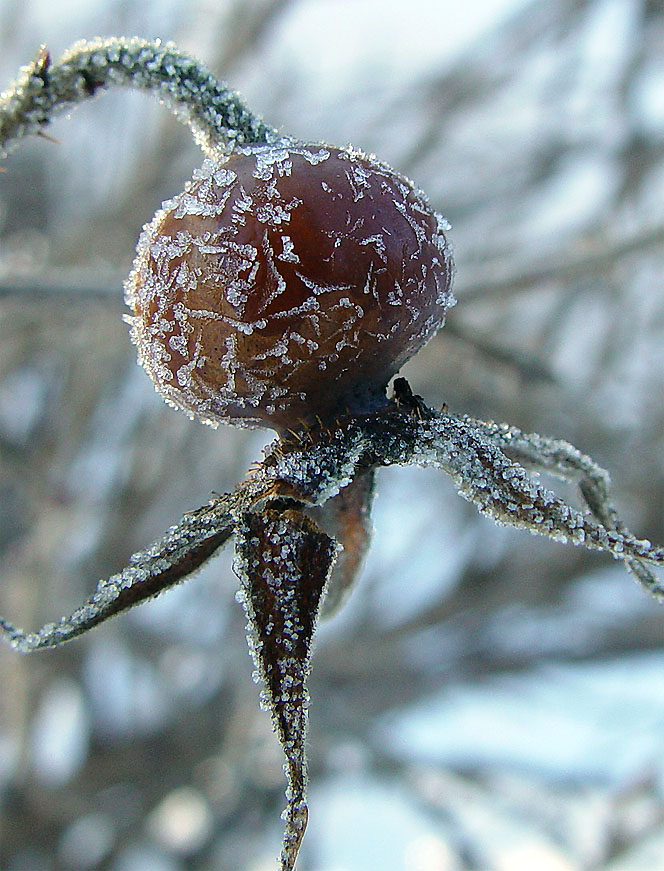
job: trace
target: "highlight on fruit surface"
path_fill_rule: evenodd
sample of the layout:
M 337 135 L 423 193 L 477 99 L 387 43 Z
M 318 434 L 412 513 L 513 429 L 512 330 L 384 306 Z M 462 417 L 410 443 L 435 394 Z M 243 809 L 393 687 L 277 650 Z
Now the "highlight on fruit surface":
M 265 425 L 280 430 L 318 418 L 329 421 L 340 413 L 369 411 L 384 404 L 388 379 L 442 326 L 447 309 L 455 302 L 451 293 L 453 263 L 445 233 L 447 225 L 410 181 L 374 158 L 354 150 L 282 139 L 275 143 L 238 147 L 222 162 L 207 160 L 181 194 L 166 202 L 142 232 L 134 266 L 124 290 L 133 315 L 128 317 L 140 360 L 166 401 L 214 427 L 225 421 L 247 426 Z

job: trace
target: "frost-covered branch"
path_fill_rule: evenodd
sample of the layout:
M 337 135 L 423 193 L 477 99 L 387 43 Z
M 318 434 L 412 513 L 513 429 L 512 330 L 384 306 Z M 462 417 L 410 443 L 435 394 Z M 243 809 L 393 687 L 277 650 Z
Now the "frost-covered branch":
M 0 97 L 0 149 L 6 150 L 12 142 L 30 134 L 39 134 L 54 117 L 111 86 L 126 86 L 150 92 L 168 105 L 191 129 L 197 141 L 206 153 L 213 154 L 232 148 L 234 144 L 269 142 L 277 133 L 247 108 L 239 96 L 219 81 L 199 62 L 180 51 L 173 44 L 132 38 L 110 38 L 82 41 L 74 45 L 57 63 L 53 63 L 47 49 L 43 46 L 32 63 L 23 68 L 19 77 Z

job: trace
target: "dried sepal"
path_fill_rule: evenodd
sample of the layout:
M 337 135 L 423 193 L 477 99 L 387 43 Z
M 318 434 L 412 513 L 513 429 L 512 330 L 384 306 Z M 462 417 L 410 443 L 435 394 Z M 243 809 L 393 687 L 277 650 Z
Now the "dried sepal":
M 321 601 L 337 551 L 337 544 L 299 510 L 268 509 L 259 514 L 246 513 L 237 529 L 235 566 L 242 585 L 239 596 L 247 612 L 249 645 L 259 674 L 264 686 L 262 700 L 270 712 L 286 758 L 285 769 L 288 781 L 285 835 L 281 857 L 281 868 L 285 871 L 293 869 L 306 826 L 308 813 L 306 802 L 307 769 L 305 744 L 308 702 L 307 682 L 312 640 Z
M 58 646 L 84 633 L 113 616 L 155 596 L 162 591 L 177 584 L 191 575 L 225 543 L 232 534 L 234 526 L 231 509 L 236 497 L 221 496 L 212 500 L 208 505 L 187 514 L 159 540 L 146 549 L 133 555 L 128 566 L 121 572 L 98 582 L 96 589 L 90 598 L 70 615 L 55 623 L 49 623 L 35 632 L 24 632 L 0 617 L 0 636 L 20 652 L 28 652 L 39 649 Z
M 363 565 L 372 535 L 371 510 L 374 494 L 375 473 L 373 469 L 365 472 L 359 472 L 356 478 L 320 507 L 310 509 L 309 513 L 340 544 L 342 549 L 339 554 L 331 576 L 321 610 L 321 617 L 326 618 L 334 615 L 343 605 L 349 595 Z
M 460 494 L 495 522 L 610 554 L 624 561 L 649 593 L 660 599 L 664 588 L 644 564 L 664 565 L 664 548 L 636 538 L 619 518 L 609 498 L 607 473 L 567 443 L 521 435 L 521 458 L 529 465 L 547 469 L 562 477 L 576 477 L 592 516 L 568 504 L 530 477 L 526 469 L 506 454 L 505 432 L 512 431 L 511 447 L 518 447 L 517 430 L 428 409 L 418 397 L 403 395 L 383 411 L 339 419 L 335 425 L 317 433 L 311 429 L 301 445 L 292 445 L 268 455 L 263 468 L 263 487 L 271 475 L 283 480 L 299 492 L 311 494 L 310 501 L 320 505 L 340 491 L 359 471 L 383 465 L 410 464 L 439 468 L 451 476 Z
M 610 477 L 607 471 L 596 464 L 593 460 L 566 441 L 542 436 L 537 433 L 526 433 L 515 427 L 505 424 L 488 423 L 470 418 L 464 418 L 510 456 L 528 468 L 544 471 L 560 479 L 577 485 L 584 501 L 592 513 L 605 529 L 614 531 L 624 536 L 631 536 L 613 504 L 610 495 Z M 630 556 L 624 560 L 627 567 L 646 590 L 656 597 L 661 597 L 664 592 L 660 582 L 642 560 Z
M 375 456 L 371 443 L 373 433 L 367 423 L 382 420 L 382 416 L 371 415 L 367 416 L 342 418 L 334 426 L 309 428 L 292 440 L 275 442 L 270 446 L 263 462 L 253 478 L 252 485 L 256 490 L 258 498 L 271 487 L 276 497 L 286 496 L 309 506 L 324 504 L 352 482 L 365 466 L 370 468 L 381 463 L 375 458 L 367 465 L 366 458 Z
M 652 546 L 649 541 L 637 539 L 620 520 L 609 500 L 608 487 L 601 487 L 596 483 L 609 475 L 593 463 L 595 483 L 591 486 L 586 475 L 582 492 L 597 520 L 566 503 L 530 477 L 524 467 L 513 461 L 503 452 L 500 440 L 490 432 L 493 425 L 441 413 L 424 420 L 411 415 L 395 430 L 387 429 L 378 446 L 385 463 L 395 462 L 440 468 L 452 477 L 460 494 L 496 523 L 515 527 L 556 540 L 607 552 L 615 558 L 624 560 L 649 593 L 660 599 L 664 594 L 662 586 L 641 563 L 664 565 L 664 548 Z M 569 444 L 569 457 L 576 450 Z

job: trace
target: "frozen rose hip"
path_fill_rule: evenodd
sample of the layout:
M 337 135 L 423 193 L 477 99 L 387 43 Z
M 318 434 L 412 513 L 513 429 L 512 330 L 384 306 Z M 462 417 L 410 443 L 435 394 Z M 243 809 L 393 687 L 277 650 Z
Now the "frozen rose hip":
M 129 319 L 140 360 L 167 401 L 209 424 L 265 425 L 281 431 L 315 419 L 329 420 L 342 413 L 367 411 L 384 403 L 388 380 L 441 326 L 451 303 L 452 258 L 444 234 L 446 224 L 408 180 L 380 162 L 357 151 L 287 140 L 237 149 L 222 163 L 206 161 L 182 194 L 165 203 L 142 233 L 134 266 L 126 287 L 126 299 L 134 314 Z

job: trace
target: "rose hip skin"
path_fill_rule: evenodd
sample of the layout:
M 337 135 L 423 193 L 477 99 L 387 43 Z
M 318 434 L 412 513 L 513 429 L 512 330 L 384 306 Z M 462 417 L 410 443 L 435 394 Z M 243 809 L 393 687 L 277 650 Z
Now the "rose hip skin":
M 451 303 L 452 259 L 444 234 L 447 225 L 409 181 L 379 161 L 352 150 L 283 140 L 275 144 L 239 148 L 222 163 L 206 161 L 182 194 L 165 203 L 141 235 L 134 267 L 126 286 L 126 299 L 135 316 L 129 318 L 140 360 L 167 401 L 209 424 L 265 425 L 281 431 L 316 419 L 329 420 L 342 413 L 368 411 L 385 403 L 385 389 L 390 378 L 440 327 Z

